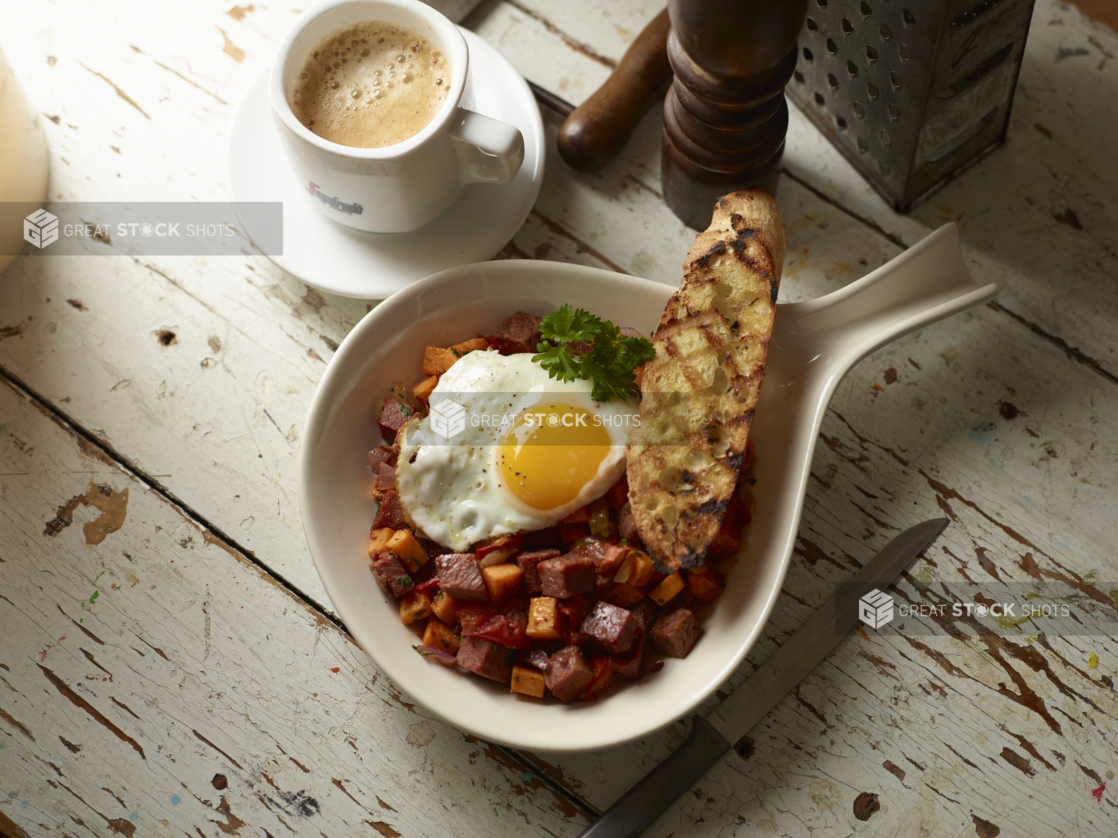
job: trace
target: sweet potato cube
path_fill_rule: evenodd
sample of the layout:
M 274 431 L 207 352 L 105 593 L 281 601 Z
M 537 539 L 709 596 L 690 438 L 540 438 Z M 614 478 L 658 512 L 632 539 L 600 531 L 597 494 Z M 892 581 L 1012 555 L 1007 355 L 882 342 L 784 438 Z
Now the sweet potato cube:
M 654 566 L 650 557 L 642 551 L 632 550 L 626 557 L 614 578 L 615 582 L 628 584 L 637 587 L 647 585 L 654 571 Z
M 544 697 L 545 685 L 545 675 L 536 669 L 513 665 L 511 681 L 511 691 L 513 692 L 540 698 Z
M 404 564 L 413 572 L 428 561 L 428 556 L 415 538 L 412 532 L 408 530 L 397 530 L 388 539 L 386 549 L 396 553 Z
M 558 627 L 559 616 L 557 606 L 557 600 L 552 597 L 536 597 L 531 599 L 529 608 L 527 634 L 531 638 L 535 640 L 554 640 L 562 637 Z
M 438 376 L 444 374 L 458 357 L 450 349 L 431 346 L 426 346 L 424 353 L 422 372 L 428 376 Z
M 489 343 L 487 339 L 480 337 L 467 340 L 454 345 L 450 347 L 450 351 L 455 354 L 455 360 L 472 351 L 484 351 L 488 349 Z
M 721 595 L 725 588 L 725 582 L 721 574 L 705 566 L 687 571 L 687 585 L 689 590 L 699 602 L 705 605 L 713 602 Z
M 680 573 L 674 573 L 662 580 L 649 594 L 650 598 L 659 605 L 663 605 L 680 593 L 686 585 Z
M 414 591 L 400 600 L 400 619 L 406 625 L 410 625 L 417 620 L 430 616 L 432 601 L 428 593 L 424 591 Z
M 371 530 L 368 551 L 370 558 L 375 558 L 376 553 L 384 552 L 391 549 L 387 545 L 390 538 L 396 532 L 391 528 L 380 528 Z
M 438 619 L 433 618 L 428 620 L 422 638 L 422 644 L 428 646 L 445 651 L 451 654 L 456 654 L 459 647 L 459 639 L 452 628 Z
M 428 402 L 431 393 L 437 384 L 439 379 L 438 376 L 432 375 L 417 384 L 413 389 L 413 394 L 416 399 L 424 403 Z
M 448 625 L 453 625 L 456 619 L 455 606 L 454 600 L 443 591 L 439 590 L 434 596 L 432 604 L 432 611 L 439 620 Z
M 507 563 L 483 568 L 481 572 L 491 601 L 496 602 L 500 601 L 519 592 L 523 572 L 517 564 Z

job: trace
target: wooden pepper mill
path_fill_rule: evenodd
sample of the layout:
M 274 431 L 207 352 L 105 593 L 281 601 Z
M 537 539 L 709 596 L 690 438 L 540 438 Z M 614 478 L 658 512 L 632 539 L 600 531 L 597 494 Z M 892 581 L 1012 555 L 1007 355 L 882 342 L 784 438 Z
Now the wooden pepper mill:
M 774 193 L 788 124 L 788 109 L 783 90 L 793 73 L 797 60 L 796 40 L 806 16 L 807 0 L 668 0 L 671 27 L 666 49 L 675 78 L 665 100 L 662 164 L 662 184 L 665 201 L 678 217 L 691 227 L 702 230 L 709 225 L 715 198 L 732 191 L 756 185 Z

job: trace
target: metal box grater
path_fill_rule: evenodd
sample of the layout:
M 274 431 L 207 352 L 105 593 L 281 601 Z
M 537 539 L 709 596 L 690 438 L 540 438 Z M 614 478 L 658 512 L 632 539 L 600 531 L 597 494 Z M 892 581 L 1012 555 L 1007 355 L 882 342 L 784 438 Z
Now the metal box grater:
M 901 213 L 908 212 L 934 191 L 1004 141 L 1034 0 L 808 0 L 808 14 L 799 39 L 799 63 L 786 92 L 878 192 Z

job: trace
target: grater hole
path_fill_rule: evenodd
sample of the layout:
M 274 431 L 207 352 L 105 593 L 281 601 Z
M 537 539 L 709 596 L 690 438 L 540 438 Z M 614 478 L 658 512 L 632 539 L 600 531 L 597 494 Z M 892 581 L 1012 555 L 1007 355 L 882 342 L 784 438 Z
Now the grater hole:
M 829 86 L 833 90 L 837 90 L 839 86 L 838 79 L 832 74 L 828 74 L 827 78 Z
M 890 83 L 894 91 L 899 91 L 902 86 L 901 78 L 897 72 L 894 71 L 890 73 Z
M 899 110 L 895 104 L 889 104 L 887 108 L 888 114 L 890 118 L 893 122 L 899 122 L 901 115 Z
M 911 58 L 911 53 L 909 49 L 906 45 L 901 45 L 899 49 L 900 60 L 904 63 L 910 62 Z
M 858 67 L 852 60 L 848 60 L 847 65 L 847 69 L 849 74 L 852 78 L 856 78 L 858 74 Z
M 891 29 L 888 25 L 883 23 L 880 28 L 880 36 L 883 42 L 888 42 L 893 38 L 893 34 Z
M 872 11 L 868 3 L 862 0 L 860 7 L 860 12 L 863 18 L 868 18 L 872 15 Z
M 814 99 L 817 105 L 821 107 L 825 106 L 825 100 L 821 93 L 817 92 L 814 95 Z
M 853 110 L 855 115 L 857 119 L 861 120 L 865 118 L 865 110 L 861 103 L 856 100 L 853 104 Z
M 826 8 L 827 4 L 827 0 L 816 0 L 817 4 L 820 8 Z
M 880 172 L 883 176 L 887 176 L 890 172 L 890 168 L 887 163 L 883 160 L 878 160 L 878 167 Z
M 880 92 L 876 85 L 870 82 L 867 87 L 869 97 L 873 100 L 879 99 Z
M 826 43 L 827 52 L 834 56 L 837 52 L 837 46 L 833 39 L 829 38 Z
M 804 47 L 802 51 L 803 56 L 806 62 L 813 62 L 813 54 L 809 48 Z
M 888 147 L 891 145 L 892 139 L 887 130 L 883 129 L 880 132 L 880 139 L 881 143 L 884 147 Z
M 845 35 L 853 34 L 854 28 L 852 24 L 848 19 L 844 18 L 842 21 L 842 29 Z
M 866 55 L 868 60 L 872 63 L 877 61 L 878 57 L 877 50 L 873 46 L 867 45 L 866 50 Z M 805 48 L 805 53 L 809 52 Z
M 812 18 L 808 17 L 806 21 L 806 25 L 808 30 L 812 32 L 817 31 L 818 27 L 816 23 Z
M 903 12 L 903 17 L 904 25 L 910 28 L 915 26 L 916 22 L 915 18 L 911 11 L 906 8 Z
M 847 120 L 841 116 L 836 116 L 836 123 L 839 130 L 845 130 L 847 127 Z
M 803 74 L 798 71 L 794 71 L 794 77 L 795 81 L 802 84 L 805 79 Z
M 859 136 L 856 141 L 857 147 L 860 153 L 867 153 L 869 149 L 869 146 L 863 138 Z

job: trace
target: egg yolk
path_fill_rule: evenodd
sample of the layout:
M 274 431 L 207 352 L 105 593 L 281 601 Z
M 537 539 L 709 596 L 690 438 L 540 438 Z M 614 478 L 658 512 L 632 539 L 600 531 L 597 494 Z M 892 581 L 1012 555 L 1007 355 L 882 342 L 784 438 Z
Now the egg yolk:
M 609 434 L 595 416 L 581 408 L 559 403 L 539 404 L 519 415 L 502 441 L 498 455 L 498 463 L 509 491 L 517 498 L 534 509 L 545 511 L 559 508 L 576 499 L 583 487 L 595 477 L 602 462 L 610 452 Z

